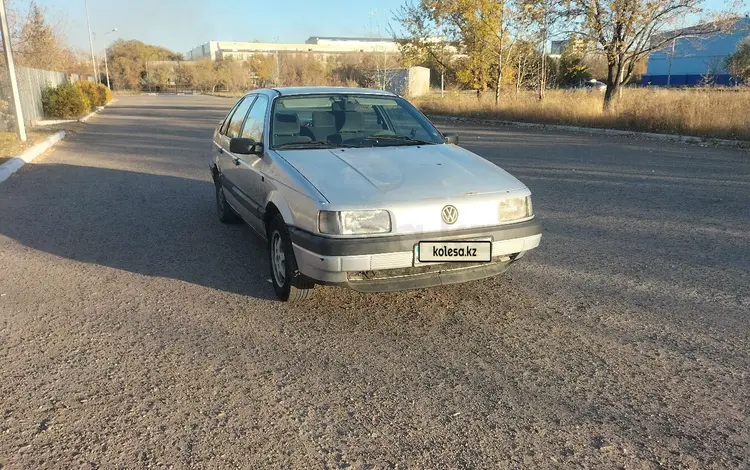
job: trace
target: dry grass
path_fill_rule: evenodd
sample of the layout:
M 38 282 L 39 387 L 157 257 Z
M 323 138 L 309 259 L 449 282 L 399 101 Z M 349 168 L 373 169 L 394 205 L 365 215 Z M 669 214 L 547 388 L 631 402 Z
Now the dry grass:
M 42 141 L 50 135 L 50 132 L 46 131 L 27 131 L 27 142 L 21 142 L 18 138 L 15 132 L 0 132 L 0 165 L 10 159 L 19 155 L 32 146 Z
M 605 113 L 602 109 L 603 93 L 582 91 L 551 91 L 541 103 L 533 93 L 523 93 L 516 98 L 512 92 L 508 92 L 499 106 L 495 106 L 493 96 L 485 95 L 479 99 L 473 94 L 449 92 L 444 98 L 434 94 L 412 100 L 426 114 L 560 124 L 578 126 L 622 129 L 648 132 L 678 134 L 750 141 L 750 90 L 732 91 L 644 89 L 626 89 L 611 111 Z
M 64 130 L 66 133 L 66 138 L 82 130 L 86 125 L 85 123 L 75 122 L 65 123 L 41 127 L 27 128 L 27 142 L 21 142 L 17 137 L 15 132 L 0 132 L 0 165 L 10 159 L 19 155 L 29 148 L 41 142 L 53 134 Z

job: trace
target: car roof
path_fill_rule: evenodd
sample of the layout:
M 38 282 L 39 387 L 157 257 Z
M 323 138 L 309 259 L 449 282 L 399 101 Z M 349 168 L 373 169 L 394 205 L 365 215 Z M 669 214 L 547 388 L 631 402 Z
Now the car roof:
M 253 90 L 252 93 L 268 92 L 270 91 L 282 96 L 321 94 L 364 94 L 388 96 L 398 96 L 390 91 L 363 88 L 345 87 L 333 87 L 311 86 L 305 87 L 281 87 L 265 89 Z

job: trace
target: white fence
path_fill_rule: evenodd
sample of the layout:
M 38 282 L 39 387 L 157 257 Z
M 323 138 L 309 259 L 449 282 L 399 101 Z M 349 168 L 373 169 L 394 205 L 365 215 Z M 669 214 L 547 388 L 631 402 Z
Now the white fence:
M 19 92 L 24 121 L 29 124 L 44 118 L 42 103 L 42 91 L 49 86 L 55 87 L 67 83 L 72 83 L 82 79 L 93 81 L 93 77 L 89 76 L 79 77 L 80 75 L 21 67 L 16 67 L 16 73 Z M 0 130 L 10 130 L 14 129 L 12 111 L 12 93 L 7 69 L 3 67 L 0 71 L 0 113 Z

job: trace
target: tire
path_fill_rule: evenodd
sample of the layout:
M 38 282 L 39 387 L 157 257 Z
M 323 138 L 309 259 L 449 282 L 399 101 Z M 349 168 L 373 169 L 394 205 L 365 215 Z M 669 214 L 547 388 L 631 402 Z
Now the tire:
M 229 204 L 224 195 L 224 190 L 220 182 L 216 178 L 215 183 L 215 191 L 218 217 L 221 222 L 227 224 L 234 224 L 240 222 L 241 218 L 239 216 Z
M 291 302 L 309 300 L 314 294 L 315 282 L 299 272 L 288 229 L 281 215 L 277 214 L 268 225 L 268 240 L 269 264 L 272 284 L 279 299 L 286 302 Z

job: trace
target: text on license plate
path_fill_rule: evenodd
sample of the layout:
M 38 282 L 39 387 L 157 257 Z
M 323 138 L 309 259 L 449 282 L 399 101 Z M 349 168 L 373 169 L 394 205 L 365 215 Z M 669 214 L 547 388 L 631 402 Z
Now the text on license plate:
M 417 250 L 417 259 L 420 263 L 429 262 L 490 262 L 492 258 L 492 242 L 488 240 L 484 241 L 466 241 L 421 241 L 416 248 Z

